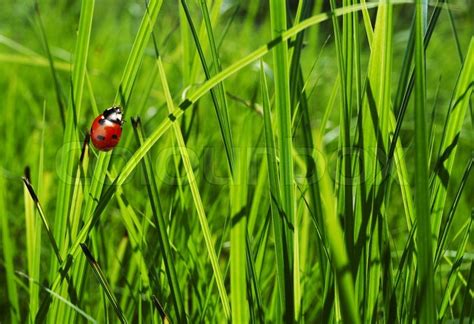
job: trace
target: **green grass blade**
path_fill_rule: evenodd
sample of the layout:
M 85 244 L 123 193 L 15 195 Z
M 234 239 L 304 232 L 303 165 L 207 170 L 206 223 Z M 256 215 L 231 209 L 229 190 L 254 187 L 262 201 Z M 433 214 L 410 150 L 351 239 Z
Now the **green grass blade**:
M 224 86 L 221 82 L 217 87 L 217 92 L 213 87 L 210 91 L 218 120 L 221 133 L 226 151 L 228 161 L 231 174 L 233 173 L 233 167 L 234 159 L 232 135 L 230 127 L 230 123 L 227 104 L 226 102 Z M 182 6 L 190 27 L 203 69 L 207 80 L 211 79 L 211 73 L 206 61 L 203 50 L 199 40 L 199 37 L 195 28 L 186 0 L 181 0 Z M 211 51 L 213 55 L 214 65 L 217 66 L 216 71 L 220 71 L 220 62 L 218 57 L 212 30 L 211 22 L 205 1 L 201 1 L 201 6 L 207 32 L 211 45 Z
M 347 254 L 343 232 L 335 211 L 335 209 L 332 214 L 326 214 L 325 221 L 326 230 L 329 246 L 331 252 L 335 275 L 337 282 L 337 290 L 339 293 L 341 311 L 343 320 L 349 323 L 360 323 L 358 307 L 357 309 L 354 289 L 354 285 L 350 268 L 349 260 Z
M 34 279 L 21 272 L 17 271 L 16 273 L 18 276 L 26 278 L 29 282 L 32 282 L 40 288 L 46 291 L 51 297 L 56 299 L 65 304 L 76 312 L 90 322 L 95 323 L 97 323 L 97 321 L 83 310 L 78 307 L 65 298 L 46 287 L 42 285 L 41 284 L 41 283 Z
M 264 315 L 264 309 L 262 300 L 261 291 L 258 284 L 258 278 L 256 272 L 254 258 L 254 254 L 252 250 L 252 245 L 248 236 L 247 235 L 246 243 L 246 247 L 247 269 L 250 289 L 253 294 L 249 293 L 249 306 L 251 315 L 250 317 L 255 323 L 258 318 L 258 322 L 263 323 L 265 322 Z M 250 295 L 253 295 L 253 299 L 251 299 Z
M 294 228 L 295 220 L 295 208 L 294 177 L 292 153 L 291 111 L 290 100 L 289 68 L 288 59 L 288 47 L 286 42 L 282 42 L 274 47 L 273 52 L 273 58 L 275 89 L 275 104 L 278 120 L 279 157 L 280 161 L 279 166 L 280 188 L 283 213 L 284 213 L 288 223 L 289 228 Z M 287 30 L 286 13 L 286 1 L 274 0 L 270 2 L 271 31 L 272 38 L 276 38 L 281 37 L 283 32 Z M 285 321 L 290 322 L 296 320 L 294 287 L 299 283 L 292 282 L 291 291 L 285 291 L 283 298 L 286 306 L 284 311 Z M 285 253 L 288 253 L 288 276 L 285 280 L 293 280 L 294 270 L 293 259 L 293 231 L 287 231 L 287 235 L 285 238 L 288 248 Z
M 151 0 L 146 2 L 146 11 L 143 17 L 138 31 L 136 36 L 123 73 L 120 84 L 120 88 L 116 95 L 115 102 L 126 101 L 121 103 L 126 106 L 130 98 L 135 80 L 143 58 L 145 50 L 151 36 L 152 31 L 155 24 L 163 2 L 162 0 Z M 127 114 L 133 115 L 133 107 L 129 107 L 132 111 L 127 111 Z
M 287 251 L 290 248 L 286 239 L 288 229 L 287 218 L 282 210 L 282 206 L 278 173 L 276 146 L 274 142 L 274 132 L 271 119 L 270 104 L 268 89 L 262 63 L 261 62 L 260 76 L 260 80 L 264 113 L 265 140 L 266 146 L 266 156 L 268 167 L 268 173 L 270 188 L 270 200 L 273 228 L 273 232 L 275 243 L 276 265 L 277 265 L 276 272 L 278 288 L 278 296 L 281 314 L 277 313 L 277 320 L 280 321 L 289 316 L 284 312 L 288 308 L 292 309 L 292 301 L 284 297 L 292 295 L 292 275 L 289 268 L 290 264 Z
M 8 223 L 8 215 L 11 214 L 7 211 L 6 204 L 6 192 L 8 192 L 5 183 L 3 175 L 0 175 L 0 206 L 1 222 L 0 222 L 2 237 L 2 248 L 6 279 L 6 287 L 8 298 L 10 317 L 10 321 L 13 323 L 21 323 L 21 318 L 19 304 L 17 285 L 15 281 L 14 256 L 15 255 L 14 242 L 12 239 L 10 232 L 10 226 Z
M 181 291 L 178 282 L 171 249 L 169 236 L 167 232 L 167 228 L 159 198 L 158 187 L 156 181 L 156 176 L 152 166 L 151 160 L 147 155 L 143 161 L 149 197 L 153 212 L 155 222 L 159 231 L 158 236 L 163 255 L 166 272 L 170 287 L 178 323 L 186 321 Z M 141 127 L 139 118 L 138 120 L 133 120 L 133 124 L 138 142 L 142 145 L 144 136 Z
M 72 196 L 71 207 L 71 211 L 69 214 L 68 227 L 69 225 L 69 233 L 71 241 L 75 241 L 79 228 L 81 220 L 81 215 L 84 199 L 84 193 L 88 191 L 88 185 L 86 181 L 84 181 L 87 175 L 90 157 L 89 156 L 89 135 L 86 135 L 83 144 L 80 158 L 79 159 L 79 164 L 77 168 L 74 185 L 75 189 Z
M 209 258 L 212 266 L 213 272 L 217 285 L 225 316 L 228 320 L 230 317 L 230 308 L 229 303 L 217 257 L 212 241 L 208 223 L 204 208 L 190 160 L 181 131 L 177 123 L 173 123 L 173 128 L 175 136 L 184 166 L 190 187 L 194 203 L 198 216 L 201 227 L 202 233 L 204 237 Z M 168 110 L 172 114 L 174 105 L 172 99 L 161 58 L 157 49 L 156 53 L 157 57 L 157 63 L 159 70 L 160 77 L 165 94 Z
M 233 162 L 233 141 L 230 123 L 229 113 L 229 109 L 227 104 L 226 93 L 225 87 L 223 82 L 217 86 L 217 93 L 219 101 L 219 107 L 221 111 L 222 119 L 222 126 L 221 126 L 224 130 L 222 135 L 226 136 L 225 142 L 228 143 L 230 152 L 229 157 L 231 166 Z M 201 11 L 203 16 L 204 21 L 209 42 L 215 72 L 210 75 L 211 76 L 222 71 L 221 61 L 218 52 L 218 48 L 215 40 L 214 33 L 208 8 L 206 0 L 200 0 Z M 213 5 L 219 8 L 222 4 L 221 2 L 217 2 Z
M 358 257 L 353 260 L 359 264 L 360 279 L 364 286 L 364 291 L 359 296 L 360 302 L 367 306 L 363 312 L 363 322 L 370 322 L 377 315 L 373 313 L 379 298 L 382 272 L 381 255 L 383 247 L 381 243 L 384 239 L 383 223 L 385 219 L 377 216 L 385 208 L 384 202 L 387 198 L 389 183 L 383 177 L 383 170 L 378 160 L 382 154 L 385 159 L 389 140 L 389 129 L 392 112 L 390 108 L 391 102 L 392 44 L 392 4 L 383 4 L 379 5 L 373 38 L 368 70 L 368 75 L 363 96 L 359 134 L 358 144 L 362 149 L 359 165 L 361 178 L 356 200 L 360 204 L 356 218 L 356 227 L 361 227 L 357 236 L 357 245 L 360 249 L 352 253 Z M 364 237 L 368 238 L 367 243 L 363 244 Z M 365 260 L 358 259 L 366 254 Z
M 32 201 L 35 206 L 42 221 L 55 255 L 58 264 L 63 264 L 63 260 L 60 252 L 58 246 L 57 242 L 50 227 L 47 219 L 43 211 L 43 209 L 40 203 L 37 195 L 30 181 L 27 177 L 23 177 L 23 181 L 26 190 L 29 194 Z M 71 300 L 75 303 L 77 303 L 77 293 L 70 276 L 66 273 L 60 273 L 61 279 L 66 278 L 69 287 L 68 289 L 64 288 L 64 292 L 69 293 Z M 44 316 L 48 306 L 51 299 L 47 298 L 43 300 L 42 306 L 36 316 L 35 320 L 39 320 Z
M 442 229 L 439 237 L 438 244 L 436 250 L 434 260 L 434 265 L 436 270 L 439 264 L 447 242 L 448 234 L 452 226 L 456 209 L 459 202 L 471 171 L 474 159 L 472 157 L 467 164 L 465 169 L 460 183 L 453 202 L 445 221 L 441 229 Z
M 65 110 L 63 100 L 63 95 L 61 87 L 59 81 L 53 58 L 51 52 L 49 44 L 44 27 L 40 12 L 39 5 L 36 1 L 35 3 L 35 10 L 37 22 L 40 30 L 41 37 L 48 61 L 51 73 L 53 79 L 56 98 L 57 103 L 60 114 L 61 120 L 63 127 L 65 126 Z
M 68 102 L 68 107 L 66 113 L 66 124 L 64 134 L 63 146 L 61 150 L 61 163 L 59 167 L 59 186 L 56 206 L 54 235 L 63 250 L 67 249 L 67 244 L 63 244 L 66 239 L 66 216 L 70 210 L 71 198 L 73 187 L 69 176 L 73 174 L 74 165 L 77 157 L 76 150 L 72 149 L 72 143 L 76 143 L 77 136 L 76 132 L 77 118 L 80 114 L 85 76 L 87 58 L 92 25 L 92 21 L 95 1 L 83 1 L 82 4 L 75 51 L 73 63 L 71 87 L 71 96 Z M 56 269 L 57 264 L 53 258 L 51 269 Z M 52 271 L 50 275 L 55 275 Z
M 452 97 L 448 114 L 444 127 L 438 154 L 438 158 L 435 165 L 433 177 L 431 184 L 431 210 L 433 214 L 433 222 L 432 226 L 435 237 L 439 236 L 441 223 L 447 192 L 450 176 L 454 163 L 460 134 L 467 110 L 469 106 L 471 96 L 474 86 L 474 38 L 471 38 L 467 55 L 457 80 L 455 89 Z
M 165 311 L 160 303 L 158 299 L 154 294 L 152 297 L 153 305 L 154 303 L 155 307 L 159 313 L 160 317 L 164 324 L 165 324 L 169 323 L 168 316 L 167 316 Z
M 295 44 L 292 51 L 290 68 L 289 72 L 290 102 L 290 108 L 295 116 L 297 108 L 301 111 L 305 148 L 312 152 L 314 147 L 311 132 L 304 130 L 310 129 L 311 125 L 309 119 L 305 88 L 306 85 L 303 80 L 300 65 L 303 46 L 304 31 L 296 35 Z M 294 240 L 293 251 L 294 259 L 293 263 L 294 275 L 294 283 L 295 321 L 301 321 L 302 302 L 300 258 L 299 243 L 298 237 L 300 228 L 297 224 L 297 217 L 295 214 Z M 316 181 L 312 181 L 309 188 L 311 200 L 316 209 L 317 221 L 321 221 L 321 203 L 319 195 L 319 189 Z M 310 16 L 312 1 L 305 1 L 299 3 L 298 9 L 295 21 L 297 22 Z M 311 156 L 306 155 L 307 173 L 317 177 L 317 170 Z M 323 261 L 321 266 L 324 273 L 326 266 L 325 261 Z M 297 106 L 297 99 L 299 103 Z M 296 130 L 293 129 L 292 133 Z
M 37 228 L 37 219 L 35 213 L 34 202 L 26 187 L 24 187 L 24 198 L 25 212 L 24 210 L 25 218 L 25 237 L 27 256 L 28 273 L 31 277 L 36 270 L 34 265 L 35 253 L 37 252 L 35 248 L 35 236 Z M 39 296 L 37 291 L 35 291 L 35 285 L 30 281 L 29 286 L 30 302 L 32 302 L 30 311 L 30 315 L 36 313 L 38 307 L 37 302 L 33 296 L 36 295 L 36 300 Z M 24 172 L 24 177 L 30 181 L 30 169 L 27 165 Z
M 461 299 L 464 301 L 460 315 L 460 324 L 464 324 L 464 319 L 469 317 L 471 314 L 472 317 L 472 312 L 474 308 L 473 298 L 470 290 L 469 287 L 471 287 L 474 282 L 474 259 L 471 263 L 469 274 L 467 281 L 467 285 L 465 289 L 464 298 Z M 469 308 L 467 307 L 471 307 L 470 314 L 470 315 L 468 315 L 467 314 L 466 308 Z M 464 315 L 465 314 L 468 316 L 464 317 Z
M 235 152 L 235 165 L 231 187 L 230 196 L 231 227 L 230 238 L 231 249 L 230 254 L 230 267 L 231 299 L 232 322 L 237 323 L 245 323 L 249 322 L 249 303 L 247 291 L 247 273 L 248 262 L 246 253 L 247 219 L 247 210 L 246 206 L 247 202 L 249 157 L 250 149 L 249 141 L 250 127 L 250 122 L 242 128 L 242 132 L 238 149 Z
M 466 247 L 471 234 L 472 226 L 474 222 L 474 217 L 471 217 L 469 220 L 460 243 L 456 251 L 456 255 L 452 263 L 447 282 L 446 286 L 444 290 L 443 296 L 438 316 L 438 319 L 441 323 L 445 318 L 446 313 L 451 300 L 453 300 L 453 292 L 455 288 L 456 279 L 460 274 L 461 270 L 460 268 L 463 262 L 464 257 L 466 252 Z M 472 287 L 465 287 L 469 289 Z M 474 214 L 474 212 L 471 213 Z
M 343 15 L 343 27 L 342 36 L 340 29 L 338 20 L 336 16 L 331 17 L 333 28 L 337 58 L 341 96 L 340 113 L 340 121 L 341 123 L 339 141 L 339 149 L 342 153 L 337 165 L 337 171 L 338 177 L 343 177 L 337 181 L 336 191 L 338 198 L 338 213 L 345 216 L 345 224 L 347 224 L 347 236 L 349 254 L 354 253 L 353 244 L 354 210 L 352 201 L 353 191 L 353 186 L 351 182 L 344 179 L 352 179 L 352 169 L 351 155 L 345 152 L 351 152 L 350 132 L 352 84 L 352 68 L 354 59 L 352 55 L 353 51 L 349 51 L 349 46 L 352 46 L 352 32 L 349 33 L 348 28 L 352 28 L 352 24 L 347 24 L 351 14 Z M 331 9 L 334 11 L 336 7 L 335 0 L 330 0 Z M 345 0 L 344 5 L 349 4 Z
M 123 313 L 112 290 L 111 289 L 106 277 L 102 270 L 100 266 L 90 252 L 86 245 L 81 243 L 81 247 L 85 256 L 91 267 L 99 283 L 106 294 L 116 313 L 119 319 L 123 323 L 128 323 L 128 322 Z
M 58 247 L 57 241 L 55 239 L 44 213 L 37 196 L 30 181 L 27 177 L 23 177 L 23 182 L 30 196 L 33 203 L 36 207 L 40 216 L 46 231 L 56 257 L 60 265 L 63 261 Z
M 30 274 L 33 278 L 41 278 L 41 254 L 42 239 L 41 235 L 42 231 L 40 216 L 36 212 L 34 225 L 35 229 L 34 238 L 34 253 L 31 265 L 32 266 Z M 43 195 L 44 191 L 44 166 L 45 144 L 46 118 L 46 101 L 43 104 L 43 114 L 41 136 L 38 155 L 37 190 L 38 195 Z M 33 320 L 34 316 L 38 310 L 39 306 L 39 297 L 40 299 L 39 290 L 41 288 L 36 285 L 33 288 L 30 283 L 30 320 Z
M 425 17 L 423 14 L 423 0 L 416 0 L 415 37 L 415 203 L 416 218 L 418 223 L 417 239 L 418 255 L 418 283 L 417 298 L 420 302 L 418 320 L 424 323 L 434 323 L 436 318 L 436 311 L 434 297 L 434 288 L 432 246 L 432 233 L 429 210 L 428 165 L 427 156 L 428 152 L 425 120 L 426 92 L 426 70 L 425 51 L 423 41 L 425 22 Z
M 28 273 L 31 277 L 40 279 L 40 272 L 39 261 L 41 253 L 41 229 L 40 218 L 35 212 L 34 202 L 26 187 L 25 186 L 24 190 L 26 234 L 26 240 Z M 30 320 L 33 319 L 34 314 L 37 312 L 39 303 L 38 301 L 39 295 L 39 288 L 31 282 L 29 282 L 30 310 Z M 24 176 L 30 183 L 30 171 L 29 167 L 26 167 Z

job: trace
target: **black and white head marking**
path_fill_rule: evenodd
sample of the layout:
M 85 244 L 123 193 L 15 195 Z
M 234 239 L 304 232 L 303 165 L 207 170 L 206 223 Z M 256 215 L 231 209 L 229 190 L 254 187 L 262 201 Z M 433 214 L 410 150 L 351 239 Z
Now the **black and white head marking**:
M 111 107 L 106 109 L 103 113 L 103 119 L 105 123 L 109 122 L 121 125 L 123 124 L 123 115 L 120 107 Z

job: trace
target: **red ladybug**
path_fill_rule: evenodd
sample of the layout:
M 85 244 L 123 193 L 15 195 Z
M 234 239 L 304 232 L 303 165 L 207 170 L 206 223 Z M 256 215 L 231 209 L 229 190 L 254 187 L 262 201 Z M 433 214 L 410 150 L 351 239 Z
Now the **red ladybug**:
M 122 131 L 122 126 L 123 122 L 122 115 L 122 111 L 120 107 L 110 107 L 105 110 L 102 114 L 95 118 L 92 124 L 90 134 L 91 139 L 93 144 L 98 150 L 103 151 L 108 151 L 114 148 L 119 142 Z

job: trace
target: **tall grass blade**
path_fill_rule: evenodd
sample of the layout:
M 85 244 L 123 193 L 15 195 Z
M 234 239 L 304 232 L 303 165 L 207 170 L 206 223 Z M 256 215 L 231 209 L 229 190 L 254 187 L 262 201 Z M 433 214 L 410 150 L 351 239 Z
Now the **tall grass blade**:
M 143 163 L 147 184 L 147 188 L 155 222 L 158 230 L 158 238 L 162 251 L 165 268 L 171 291 L 171 293 L 178 322 L 185 322 L 186 320 L 181 292 L 176 275 L 176 271 L 171 250 L 170 241 L 159 197 L 158 188 L 156 181 L 156 176 L 152 166 L 151 160 L 147 155 L 143 161 Z M 140 145 L 143 143 L 144 134 L 141 126 L 140 119 L 132 120 L 137 139 Z
M 445 221 L 441 229 L 442 229 L 439 238 L 434 258 L 434 264 L 436 270 L 441 260 L 441 257 L 444 252 L 447 241 L 448 235 L 453 223 L 455 212 L 468 179 L 472 168 L 474 159 L 472 157 L 468 162 L 465 169 L 458 189 L 454 198 L 451 208 L 450 208 Z
M 438 320 L 443 321 L 445 316 L 448 309 L 448 305 L 453 298 L 453 292 L 455 283 L 457 278 L 460 274 L 461 269 L 460 268 L 463 262 L 464 257 L 469 239 L 471 235 L 472 226 L 474 222 L 474 217 L 471 217 L 469 220 L 460 243 L 456 251 L 456 254 L 450 270 L 449 275 L 446 286 L 444 290 L 443 296 L 441 304 L 438 315 Z M 455 291 L 454 294 L 458 294 Z
M 63 146 L 61 150 L 61 162 L 59 172 L 59 185 L 54 225 L 55 223 L 54 234 L 63 250 L 68 246 L 64 244 L 66 237 L 66 228 L 65 224 L 68 213 L 70 209 L 72 190 L 73 190 L 70 175 L 74 174 L 73 170 L 77 155 L 73 143 L 77 143 L 77 136 L 76 132 L 77 120 L 81 110 L 83 89 L 84 85 L 87 58 L 92 25 L 92 21 L 95 1 L 83 1 L 81 7 L 81 12 L 75 51 L 74 56 L 71 81 L 71 96 L 68 102 L 68 107 L 66 111 L 66 124 L 64 134 Z M 51 269 L 56 269 L 56 264 L 53 260 Z
M 250 147 L 249 142 L 250 126 L 250 122 L 242 128 L 239 146 L 235 153 L 235 165 L 231 187 L 230 198 L 231 225 L 230 238 L 231 249 L 230 252 L 230 274 L 231 292 L 230 297 L 231 303 L 231 314 L 232 322 L 239 323 L 244 323 L 249 322 L 249 307 L 250 301 L 247 290 L 247 270 L 249 266 L 246 252 L 247 220 L 247 213 L 248 175 Z
M 181 131 L 177 123 L 173 123 L 173 129 L 188 180 L 190 187 L 194 203 L 198 216 L 201 227 L 202 233 L 204 237 L 209 258 L 212 266 L 213 272 L 217 285 L 225 316 L 228 320 L 230 317 L 230 308 L 229 303 L 217 257 L 212 241 L 208 223 L 204 208 L 197 184 L 193 169 L 192 168 L 191 163 Z M 162 84 L 165 94 L 165 96 L 169 113 L 172 114 L 174 105 L 172 99 L 169 89 L 168 83 L 159 52 L 155 44 L 157 59 L 157 63 Z
M 59 81 L 57 73 L 55 66 L 54 61 L 44 27 L 43 21 L 41 17 L 39 5 L 37 1 L 35 3 L 35 10 L 37 22 L 39 27 L 42 40 L 43 44 L 45 50 L 54 84 L 55 93 L 56 95 L 56 99 L 60 115 L 61 121 L 64 128 L 65 126 L 65 110 L 63 100 L 63 93 Z
M 165 324 L 169 323 L 168 316 L 167 316 L 165 311 L 160 303 L 158 299 L 154 294 L 152 297 L 152 301 L 155 306 L 155 307 L 159 313 L 160 317 L 164 324 Z
M 260 80 L 264 113 L 265 142 L 266 146 L 266 156 L 268 168 L 271 213 L 273 226 L 273 232 L 275 243 L 276 265 L 276 273 L 278 288 L 278 301 L 280 305 L 279 309 L 281 314 L 277 311 L 276 317 L 278 321 L 288 318 L 288 313 L 284 313 L 287 308 L 292 308 L 292 301 L 285 298 L 292 295 L 292 274 L 290 270 L 290 260 L 287 252 L 290 248 L 287 239 L 289 227 L 287 217 L 283 211 L 280 190 L 280 180 L 278 174 L 278 170 L 276 146 L 274 142 L 274 129 L 272 124 L 270 108 L 270 103 L 267 84 L 262 64 L 261 62 L 260 76 Z
M 63 262 L 58 246 L 57 242 L 53 234 L 48 221 L 44 214 L 43 210 L 41 206 L 38 198 L 31 184 L 29 179 L 25 175 L 22 179 L 26 189 L 30 196 L 34 205 L 37 209 L 42 221 L 46 231 L 56 257 L 60 264 Z
M 468 287 L 472 287 L 474 282 L 474 260 L 472 260 L 470 268 L 469 275 L 467 279 L 467 284 L 465 288 L 464 298 L 462 299 L 463 301 L 463 305 L 460 314 L 460 324 L 464 324 L 464 319 L 472 319 L 472 315 L 474 308 L 474 299 L 471 292 L 472 290 Z M 470 314 L 468 315 L 466 309 L 471 306 L 470 310 Z M 467 315 L 465 318 L 464 314 L 466 314 Z M 470 217 L 473 217 L 472 213 Z
M 17 271 L 16 273 L 19 277 L 23 277 L 32 282 L 40 288 L 46 291 L 51 297 L 56 299 L 65 304 L 87 320 L 88 321 L 93 323 L 97 323 L 97 321 L 83 310 L 78 307 L 65 298 L 46 287 L 42 285 L 41 284 L 41 283 L 34 279 L 21 272 Z
M 10 232 L 10 226 L 8 220 L 10 214 L 7 209 L 6 204 L 6 195 L 7 189 L 3 175 L 0 175 L 0 209 L 1 219 L 0 223 L 2 236 L 2 248 L 5 271 L 6 283 L 6 289 L 8 298 L 10 317 L 10 321 L 13 323 L 20 323 L 22 319 L 21 318 L 17 285 L 15 278 L 14 258 L 15 254 L 14 242 L 12 239 Z
M 423 41 L 425 26 L 425 19 L 423 5 L 423 0 L 417 0 L 415 6 L 415 113 L 415 205 L 416 217 L 418 224 L 417 238 L 418 256 L 418 275 L 417 298 L 420 302 L 418 321 L 426 323 L 435 323 L 436 313 L 434 294 L 433 260 L 432 253 L 432 232 L 429 209 L 428 166 L 427 156 L 428 152 L 425 120 L 426 92 L 426 70 L 425 51 Z
M 392 113 L 390 109 L 391 103 L 391 89 L 390 84 L 392 69 L 392 6 L 389 2 L 379 5 L 373 37 L 367 77 L 360 115 L 361 124 L 357 146 L 362 147 L 361 158 L 358 167 L 360 172 L 358 196 L 357 201 L 359 205 L 356 218 L 357 238 L 357 251 L 353 254 L 357 256 L 354 260 L 359 266 L 359 281 L 364 293 L 359 296 L 361 303 L 368 306 L 363 310 L 363 322 L 370 322 L 376 314 L 374 314 L 379 296 L 382 272 L 382 243 L 384 239 L 384 218 L 378 216 L 383 209 L 386 198 L 389 179 L 383 177 L 383 170 L 380 161 L 386 158 L 389 138 L 389 130 Z M 359 260 L 362 255 L 363 260 Z
M 40 203 L 37 195 L 33 187 L 30 182 L 29 178 L 25 176 L 22 179 L 26 189 L 29 194 L 31 199 L 37 210 L 47 234 L 51 245 L 53 249 L 58 264 L 63 264 L 63 259 L 59 250 L 57 242 L 54 236 L 47 219 L 44 213 Z M 68 285 L 68 289 L 65 288 L 65 292 L 69 293 L 71 299 L 73 303 L 77 303 L 78 298 L 77 293 L 71 278 L 68 273 L 60 273 L 61 279 L 66 278 Z M 42 305 L 37 314 L 35 320 L 39 320 L 46 315 L 45 313 L 50 302 L 49 296 L 48 298 L 44 299 Z
M 233 168 L 234 159 L 232 135 L 230 127 L 230 123 L 227 104 L 225 97 L 225 92 L 223 84 L 221 82 L 217 87 L 217 91 L 214 89 L 210 89 L 211 96 L 215 109 L 218 120 L 221 133 L 226 151 L 230 172 L 233 173 L 234 166 Z M 181 4 L 187 19 L 204 72 L 207 80 L 211 79 L 211 73 L 205 58 L 203 50 L 187 4 L 186 0 L 181 0 Z M 201 1 L 201 6 L 208 36 L 211 46 L 211 52 L 213 56 L 214 64 L 216 67 L 216 71 L 220 71 L 220 64 L 214 39 L 209 15 L 205 1 Z
M 143 59 L 146 47 L 150 39 L 153 28 L 154 27 L 163 2 L 162 0 L 151 0 L 146 2 L 146 11 L 142 19 L 130 53 L 128 57 L 126 65 L 123 72 L 120 84 L 120 88 L 114 101 L 116 103 L 120 101 L 126 106 L 130 98 L 135 80 Z M 127 114 L 131 115 L 133 113 L 133 107 L 130 107 L 132 111 L 127 111 Z
M 456 154 L 460 134 L 466 113 L 470 104 L 470 100 L 474 87 L 474 38 L 471 38 L 467 55 L 459 74 L 450 104 L 447 118 L 444 126 L 438 153 L 438 157 L 436 161 L 430 185 L 431 193 L 431 209 L 433 216 L 433 232 L 436 238 L 439 237 L 441 223 L 445 202 L 447 195 L 447 190 Z
M 86 258 L 92 268 L 93 271 L 102 288 L 105 292 L 117 315 L 119 319 L 122 323 L 128 323 L 128 322 L 123 313 L 112 290 L 111 289 L 106 277 L 102 270 L 100 266 L 92 255 L 88 248 L 85 244 L 81 243 L 81 247 Z
M 285 238 L 288 249 L 283 252 L 288 254 L 287 272 L 289 276 L 284 278 L 293 281 L 294 271 L 299 271 L 299 269 L 294 269 L 293 260 L 293 233 L 295 221 L 295 209 L 294 176 L 292 154 L 293 149 L 291 125 L 290 86 L 289 81 L 288 46 L 286 42 L 282 42 L 274 47 L 273 52 L 274 79 L 275 93 L 275 105 L 278 118 L 278 122 L 279 156 L 280 161 L 279 168 L 280 189 L 282 206 L 282 210 L 287 220 L 289 229 Z M 287 30 L 286 13 L 286 2 L 279 0 L 272 0 L 270 3 L 271 34 L 273 38 L 281 37 L 283 32 Z M 279 297 L 285 301 L 284 315 L 285 321 L 291 322 L 297 319 L 295 314 L 294 285 L 299 283 L 291 282 L 290 289 L 285 291 L 285 295 Z

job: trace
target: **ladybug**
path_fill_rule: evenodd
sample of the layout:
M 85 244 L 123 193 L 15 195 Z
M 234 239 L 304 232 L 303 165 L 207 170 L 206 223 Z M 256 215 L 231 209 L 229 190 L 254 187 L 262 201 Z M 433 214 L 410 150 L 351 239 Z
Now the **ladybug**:
M 93 144 L 98 150 L 103 151 L 108 151 L 114 148 L 119 142 L 122 131 L 123 120 L 122 117 L 123 116 L 122 111 L 120 107 L 112 106 L 114 107 L 107 108 L 102 114 L 95 118 L 92 124 L 90 132 L 90 136 Z

